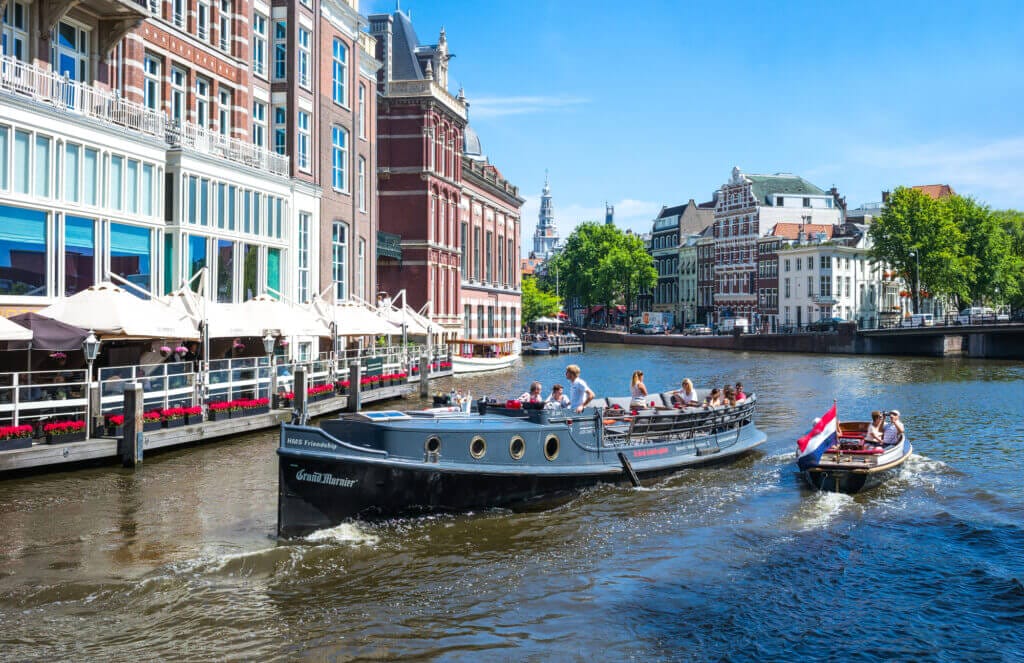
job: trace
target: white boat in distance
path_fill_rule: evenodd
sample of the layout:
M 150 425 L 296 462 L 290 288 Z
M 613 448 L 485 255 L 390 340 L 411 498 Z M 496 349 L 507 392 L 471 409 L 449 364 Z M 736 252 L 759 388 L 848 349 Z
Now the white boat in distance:
M 520 360 L 520 339 L 508 338 L 499 338 L 497 339 L 458 339 L 449 341 L 453 373 L 460 374 L 491 371 L 510 367 Z

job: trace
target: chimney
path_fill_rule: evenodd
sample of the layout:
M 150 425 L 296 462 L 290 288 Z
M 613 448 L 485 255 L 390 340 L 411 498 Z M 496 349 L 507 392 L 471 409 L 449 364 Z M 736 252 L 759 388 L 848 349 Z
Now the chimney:
M 803 244 L 805 239 L 805 235 L 803 223 L 798 227 L 798 231 L 797 244 Z

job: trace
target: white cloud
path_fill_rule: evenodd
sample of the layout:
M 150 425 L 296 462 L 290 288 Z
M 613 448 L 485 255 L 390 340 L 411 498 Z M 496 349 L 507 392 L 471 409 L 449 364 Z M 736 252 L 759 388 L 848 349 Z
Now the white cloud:
M 588 99 L 576 97 L 518 96 L 509 97 L 478 97 L 469 99 L 471 116 L 475 118 L 483 118 L 546 112 L 563 109 L 588 103 Z
M 950 184 L 958 192 L 974 195 L 982 201 L 997 207 L 1024 205 L 1024 189 L 1020 186 L 1024 178 L 1024 136 L 1002 138 L 986 142 L 949 141 L 897 146 L 861 146 L 851 150 L 851 158 L 858 166 L 869 165 L 883 172 L 892 180 L 891 184 L 915 185 L 920 184 Z
M 624 199 L 617 201 L 609 201 L 614 207 L 614 222 L 617 227 L 632 230 L 635 234 L 649 232 L 654 218 L 661 210 L 662 204 L 632 199 Z M 561 238 L 566 239 L 580 223 L 587 221 L 603 222 L 605 217 L 605 209 L 603 205 L 593 205 L 574 202 L 559 206 L 557 198 L 554 202 L 554 218 Z M 533 235 L 537 226 L 540 203 L 540 196 L 525 196 L 526 201 L 521 209 L 522 242 L 521 251 L 525 257 L 533 248 Z

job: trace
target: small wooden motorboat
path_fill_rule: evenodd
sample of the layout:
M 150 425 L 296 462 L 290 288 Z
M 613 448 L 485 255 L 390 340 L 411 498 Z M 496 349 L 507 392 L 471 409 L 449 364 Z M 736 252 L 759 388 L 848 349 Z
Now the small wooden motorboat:
M 449 341 L 452 352 L 453 374 L 461 374 L 487 371 L 508 368 L 520 360 L 519 339 L 504 338 L 502 339 L 461 339 Z
M 798 463 L 802 476 L 811 487 L 819 490 L 852 494 L 875 487 L 895 474 L 913 451 L 913 447 L 904 434 L 894 444 L 880 445 L 864 441 L 871 422 L 859 421 L 849 421 L 839 422 L 836 416 L 836 405 L 817 421 L 808 434 L 798 440 Z
M 662 394 L 657 407 L 629 411 L 629 399 L 598 399 L 580 414 L 553 404 L 538 409 L 517 402 L 477 403 L 477 408 L 436 407 L 423 411 L 369 411 L 321 421 L 320 427 L 282 424 L 279 456 L 278 535 L 297 536 L 353 518 L 382 518 L 435 511 L 455 511 L 531 504 L 558 498 L 599 483 L 630 483 L 634 485 L 687 468 L 732 461 L 759 446 L 767 438 L 755 425 L 756 398 L 751 397 L 734 407 L 678 409 L 670 406 L 670 394 Z

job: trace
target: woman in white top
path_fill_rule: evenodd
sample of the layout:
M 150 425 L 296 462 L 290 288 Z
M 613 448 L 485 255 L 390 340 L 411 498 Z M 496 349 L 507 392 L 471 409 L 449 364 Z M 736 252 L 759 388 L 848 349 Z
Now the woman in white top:
M 690 379 L 687 378 L 682 381 L 680 390 L 672 396 L 673 403 L 683 407 L 695 407 L 700 405 L 696 392 Z
M 646 399 L 648 392 L 646 387 L 643 382 L 643 371 L 637 370 L 632 374 L 630 391 L 631 399 L 631 407 L 647 407 Z

